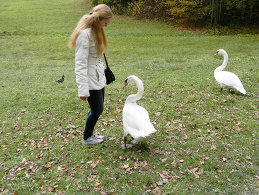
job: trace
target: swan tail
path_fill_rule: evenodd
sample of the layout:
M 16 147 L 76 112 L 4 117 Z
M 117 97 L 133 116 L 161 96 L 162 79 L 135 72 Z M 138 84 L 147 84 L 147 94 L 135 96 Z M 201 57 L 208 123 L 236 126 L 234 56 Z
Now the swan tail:
M 148 137 L 157 131 L 156 129 L 152 129 L 151 131 L 145 133 L 145 134 L 141 136 L 139 136 L 144 138 Z
M 234 87 L 236 90 L 243 94 L 246 94 L 246 92 L 241 81 L 239 79 L 239 81 Z
M 153 128 L 153 129 L 148 131 L 146 130 L 138 130 L 131 128 L 129 130 L 130 134 L 133 138 L 137 140 L 143 138 L 145 138 L 156 132 L 157 130 Z
M 243 86 L 241 87 L 236 87 L 236 91 L 237 89 L 240 93 L 245 94 L 246 94 L 246 92 Z

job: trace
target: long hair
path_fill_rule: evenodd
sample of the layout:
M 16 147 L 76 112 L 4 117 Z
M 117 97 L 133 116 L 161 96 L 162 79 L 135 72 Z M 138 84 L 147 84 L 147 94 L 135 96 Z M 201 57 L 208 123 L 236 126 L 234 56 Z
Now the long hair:
M 69 48 L 74 49 L 76 45 L 76 40 L 78 36 L 81 31 L 87 28 L 91 28 L 90 42 L 93 38 L 94 38 L 96 42 L 96 47 L 98 55 L 101 55 L 104 50 L 105 52 L 108 48 L 108 44 L 107 40 L 106 35 L 103 28 L 100 24 L 100 20 L 107 19 L 112 17 L 112 12 L 110 8 L 106 5 L 104 4 L 100 4 L 96 6 L 95 6 L 90 13 L 83 16 L 79 21 L 70 38 L 69 43 Z

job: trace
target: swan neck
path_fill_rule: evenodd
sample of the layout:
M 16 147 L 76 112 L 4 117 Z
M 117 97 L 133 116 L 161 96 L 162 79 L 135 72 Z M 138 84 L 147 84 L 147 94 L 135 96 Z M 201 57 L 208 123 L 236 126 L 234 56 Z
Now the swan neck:
M 144 87 L 142 82 L 137 82 L 136 85 L 137 83 L 138 91 L 136 95 L 137 100 L 141 99 L 143 95 L 144 91 Z
M 225 51 L 223 54 L 223 57 L 224 59 L 222 65 L 215 69 L 215 72 L 221 71 L 224 70 L 224 69 L 226 66 L 228 62 L 228 55 Z
M 135 94 L 129 95 L 127 99 L 128 102 L 136 102 L 136 101 L 141 99 L 143 95 L 144 91 L 144 87 L 142 81 L 140 80 L 134 80 L 135 84 L 136 83 L 138 90 L 139 91 Z

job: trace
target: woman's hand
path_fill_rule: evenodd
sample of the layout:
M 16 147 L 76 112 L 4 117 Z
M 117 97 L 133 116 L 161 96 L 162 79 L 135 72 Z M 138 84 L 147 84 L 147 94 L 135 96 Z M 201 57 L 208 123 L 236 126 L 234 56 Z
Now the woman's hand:
M 88 98 L 89 97 L 80 97 L 81 100 L 86 101 Z

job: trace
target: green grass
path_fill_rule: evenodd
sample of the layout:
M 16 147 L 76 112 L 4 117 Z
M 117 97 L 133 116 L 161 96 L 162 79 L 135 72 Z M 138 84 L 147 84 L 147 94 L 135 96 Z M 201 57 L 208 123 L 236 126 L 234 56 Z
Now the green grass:
M 69 37 L 80 17 L 90 9 L 89 3 L 75 0 L 40 0 L 36 1 L 16 0 L 8 1 L 0 0 L 0 64 L 1 72 L 0 99 L 0 146 L 0 193 L 61 193 L 98 194 L 102 192 L 120 194 L 160 194 L 232 194 L 237 193 L 258 194 L 258 110 L 259 82 L 258 78 L 259 42 L 258 35 L 252 36 L 218 36 L 193 32 L 182 32 L 164 24 L 143 20 L 136 20 L 127 17 L 115 16 L 106 30 L 111 49 L 107 54 L 110 65 L 116 76 L 116 82 L 106 87 L 105 110 L 96 127 L 96 131 L 106 136 L 107 140 L 103 144 L 87 147 L 81 145 L 82 132 L 89 106 L 77 97 L 74 69 L 74 52 L 67 47 Z M 138 103 L 147 109 L 158 132 L 144 143 L 126 150 L 120 147 L 123 135 L 122 120 L 122 108 L 127 95 L 136 92 L 136 86 L 132 86 L 122 89 L 125 78 L 133 73 L 143 80 L 145 88 L 144 96 Z M 226 69 L 235 73 L 240 77 L 248 94 L 245 96 L 238 93 L 233 94 L 226 91 L 221 92 L 214 79 L 213 70 L 222 63 L 222 57 L 213 57 L 214 52 L 220 48 L 225 49 L 229 55 L 229 64 Z M 64 73 L 65 81 L 61 85 L 55 82 Z

